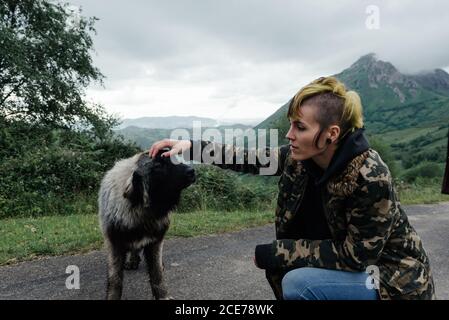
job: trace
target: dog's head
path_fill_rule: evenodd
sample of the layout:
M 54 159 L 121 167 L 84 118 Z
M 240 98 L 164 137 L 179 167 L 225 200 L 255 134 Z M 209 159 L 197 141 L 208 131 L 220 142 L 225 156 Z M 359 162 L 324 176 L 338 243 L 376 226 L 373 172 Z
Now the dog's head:
M 165 148 L 159 152 L 153 160 L 147 153 L 143 153 L 139 158 L 137 162 L 137 167 L 128 181 L 124 193 L 124 197 L 129 199 L 133 205 L 141 204 L 145 207 L 149 207 L 151 196 L 157 197 L 159 201 L 177 202 L 179 198 L 181 191 L 195 182 L 195 172 L 193 168 L 187 165 L 181 163 L 177 164 L 173 163 L 170 157 L 161 157 L 161 154 L 169 150 Z M 177 203 L 167 203 L 167 205 L 174 205 Z

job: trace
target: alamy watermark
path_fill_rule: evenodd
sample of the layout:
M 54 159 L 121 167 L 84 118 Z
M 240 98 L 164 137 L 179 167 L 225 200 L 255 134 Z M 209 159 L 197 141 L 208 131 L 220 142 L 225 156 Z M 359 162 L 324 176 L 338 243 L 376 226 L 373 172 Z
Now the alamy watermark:
M 66 274 L 70 274 L 71 275 L 67 277 L 65 282 L 66 288 L 70 290 L 75 289 L 80 289 L 80 271 L 78 266 L 74 265 L 68 265 L 65 271 Z
M 269 139 L 270 143 L 267 144 L 267 129 L 248 129 L 244 131 L 241 129 L 224 129 L 224 138 L 221 131 L 215 128 L 207 128 L 203 133 L 200 121 L 193 121 L 193 137 L 191 137 L 189 131 L 185 129 L 176 129 L 171 132 L 170 139 L 193 140 L 193 158 L 190 160 L 190 154 L 184 154 L 184 160 L 188 161 L 192 160 L 196 162 L 210 164 L 247 164 L 260 166 L 259 175 L 272 175 L 276 173 L 278 166 L 278 129 L 269 129 Z M 200 140 L 206 141 L 208 140 L 225 146 L 223 156 L 221 148 L 213 148 L 217 145 L 211 145 L 201 150 Z M 181 162 L 177 157 L 172 157 L 171 159 L 174 164 Z M 269 147 L 270 152 L 267 152 L 267 145 L 271 146 Z M 245 137 L 247 140 L 247 146 L 245 146 Z
M 379 289 L 380 285 L 380 272 L 378 266 L 374 265 L 370 265 L 366 268 L 365 272 L 369 275 L 368 276 L 365 283 L 366 287 L 371 290 L 374 289 Z
M 378 6 L 376 5 L 371 5 L 367 6 L 365 11 L 368 16 L 365 21 L 365 25 L 368 30 L 379 30 L 380 28 L 380 10 Z

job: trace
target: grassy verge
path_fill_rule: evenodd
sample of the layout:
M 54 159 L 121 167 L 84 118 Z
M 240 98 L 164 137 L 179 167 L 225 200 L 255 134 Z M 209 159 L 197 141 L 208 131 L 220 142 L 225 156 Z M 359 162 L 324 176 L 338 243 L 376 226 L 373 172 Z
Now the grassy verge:
M 74 207 L 69 211 L 76 214 L 43 216 L 34 218 L 10 218 L 0 219 L 0 265 L 11 264 L 22 261 L 35 259 L 44 256 L 64 255 L 87 252 L 94 249 L 100 249 L 102 245 L 102 237 L 99 229 L 94 200 L 88 197 L 82 197 L 70 204 Z M 167 237 L 186 237 L 235 231 L 246 228 L 263 225 L 274 221 L 274 210 L 225 211 L 204 210 L 182 213 L 176 213 L 172 215 L 172 222 Z M 440 185 L 434 183 L 426 185 L 421 183 L 417 185 L 409 184 L 399 184 L 398 187 L 401 203 L 405 205 L 442 202 L 449 202 L 449 195 L 441 195 L 440 190 Z
M 99 229 L 97 215 L 91 214 L 88 215 L 46 216 L 35 218 L 12 218 L 0 220 L 0 265 L 11 264 L 22 261 L 35 259 L 44 256 L 52 256 L 87 252 L 94 249 L 102 248 L 102 237 Z M 201 235 L 227 232 L 239 230 L 245 228 L 263 225 L 272 222 L 274 213 L 270 211 L 251 212 L 243 211 L 227 212 L 199 211 L 188 213 L 177 213 L 172 215 L 172 222 L 167 237 L 189 237 Z
M 403 205 L 424 204 L 428 204 L 440 202 L 449 202 L 449 195 L 441 194 L 441 184 L 421 184 L 417 185 L 411 184 L 398 184 L 397 187 L 399 194 L 400 200 Z

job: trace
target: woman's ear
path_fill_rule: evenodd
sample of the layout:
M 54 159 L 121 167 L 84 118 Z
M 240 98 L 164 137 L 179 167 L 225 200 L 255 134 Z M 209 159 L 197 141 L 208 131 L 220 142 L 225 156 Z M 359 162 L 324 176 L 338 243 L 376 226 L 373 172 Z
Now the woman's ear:
M 328 134 L 328 139 L 331 139 L 332 143 L 336 141 L 340 138 L 341 130 L 339 126 L 337 125 L 333 125 L 329 127 Z
M 133 173 L 128 179 L 126 183 L 125 188 L 123 195 L 126 198 L 132 203 L 132 206 L 136 206 L 144 200 L 143 198 L 144 194 L 143 185 L 143 180 L 141 175 L 136 171 L 133 172 Z

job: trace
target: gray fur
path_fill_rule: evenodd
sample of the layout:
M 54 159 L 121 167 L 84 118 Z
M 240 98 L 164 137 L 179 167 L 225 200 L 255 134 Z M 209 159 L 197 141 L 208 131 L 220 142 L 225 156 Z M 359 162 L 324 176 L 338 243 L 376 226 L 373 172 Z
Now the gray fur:
M 120 299 L 122 293 L 123 269 L 137 269 L 140 261 L 140 252 L 142 252 L 146 263 L 153 295 L 155 299 L 168 299 L 168 293 L 163 276 L 162 251 L 164 236 L 169 226 L 169 212 L 177 204 L 182 189 L 194 182 L 194 170 L 183 164 L 176 165 L 172 164 L 166 159 L 153 160 L 145 153 L 140 153 L 130 158 L 118 161 L 113 168 L 106 173 L 101 183 L 98 200 L 99 210 L 99 221 L 104 238 L 108 257 L 107 299 Z M 163 179 L 155 180 L 156 176 Z

